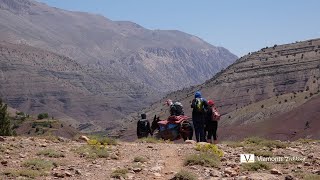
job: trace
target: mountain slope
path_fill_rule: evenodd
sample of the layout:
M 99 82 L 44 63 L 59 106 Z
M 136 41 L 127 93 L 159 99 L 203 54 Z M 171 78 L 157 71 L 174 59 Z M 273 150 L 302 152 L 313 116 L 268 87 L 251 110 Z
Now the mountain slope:
M 38 47 L 64 55 L 73 59 L 82 64 L 88 64 L 95 68 L 104 69 L 114 75 L 121 76 L 146 85 L 158 91 L 165 92 L 182 88 L 191 85 L 203 82 L 221 69 L 232 63 L 237 58 L 227 50 L 223 48 L 213 46 L 194 36 L 178 31 L 148 30 L 132 22 L 120 21 L 112 21 L 101 16 L 78 12 L 72 12 L 49 7 L 44 4 L 33 1 L 7 0 L 0 0 L 0 12 L 1 18 L 0 22 L 1 32 L 0 40 L 11 42 L 16 44 L 25 43 L 34 47 Z
M 93 69 L 83 66 L 71 59 L 54 53 L 25 45 L 18 45 L 6 43 L 0 43 L 0 82 L 1 86 L 0 91 L 0 96 L 12 107 L 31 114 L 36 114 L 46 112 L 53 116 L 61 119 L 67 121 L 74 125 L 78 125 L 82 123 L 98 125 L 103 128 L 116 126 L 115 122 L 110 120 L 122 117 L 126 114 L 136 111 L 145 103 L 151 102 L 152 96 L 148 97 L 149 92 L 141 90 L 139 84 L 126 80 L 126 84 L 120 83 L 124 80 L 119 77 L 116 79 L 109 79 L 106 72 Z M 138 91 L 145 94 L 144 101 L 137 101 L 131 96 L 135 96 Z M 117 96 L 114 92 L 122 88 L 128 90 L 125 95 Z M 106 91 L 111 94 L 103 94 Z M 130 110 L 126 106 L 131 106 Z
M 223 116 L 219 126 L 221 134 L 225 137 L 238 139 L 238 132 L 243 131 L 243 135 L 250 134 L 242 129 L 252 124 L 261 123 L 262 126 L 269 119 L 300 106 L 319 93 L 320 63 L 320 38 L 306 41 L 283 45 L 276 45 L 270 48 L 264 48 L 257 52 L 245 56 L 237 60 L 235 63 L 219 73 L 213 78 L 200 85 L 174 92 L 170 94 L 162 100 L 162 104 L 167 97 L 182 102 L 185 106 L 185 111 L 187 115 L 191 115 L 191 109 L 189 105 L 193 97 L 194 91 L 201 90 L 205 98 L 214 100 Z M 155 114 L 162 114 L 168 108 L 159 103 L 152 106 L 146 110 L 151 117 Z M 265 130 L 265 135 L 273 131 Z M 226 129 L 236 129 L 232 132 Z M 161 115 L 165 118 L 169 114 Z
M 0 87 L 1 96 L 10 106 L 29 113 L 48 112 L 61 118 L 67 118 L 75 124 L 82 123 L 81 129 L 86 127 L 90 124 L 97 124 L 101 129 L 114 127 L 115 119 L 123 118 L 128 114 L 136 111 L 159 99 L 167 92 L 203 82 L 234 61 L 237 57 L 222 47 L 215 47 L 196 37 L 179 31 L 148 30 L 132 22 L 121 21 L 112 21 L 102 16 L 79 12 L 72 12 L 50 7 L 42 3 L 30 0 L 0 0 L 0 39 L 2 48 L 0 74 L 4 85 Z

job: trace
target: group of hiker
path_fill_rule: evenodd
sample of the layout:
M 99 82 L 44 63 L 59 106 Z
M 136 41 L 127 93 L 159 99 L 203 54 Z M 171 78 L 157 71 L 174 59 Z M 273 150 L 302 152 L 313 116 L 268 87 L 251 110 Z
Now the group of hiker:
M 180 124 L 180 131 L 187 131 L 189 134 L 185 137 L 183 137 L 184 140 L 188 139 L 192 140 L 193 134 L 195 132 L 196 141 L 199 142 L 217 143 L 217 132 L 218 122 L 220 119 L 220 115 L 217 109 L 213 100 L 207 100 L 203 98 L 200 91 L 196 91 L 194 97 L 191 103 L 192 113 L 192 121 L 193 127 L 190 122 L 185 123 L 190 125 L 185 127 L 184 129 L 184 125 Z M 149 133 L 153 137 L 153 132 L 150 126 L 150 124 L 146 117 L 146 114 L 142 113 L 140 119 L 137 124 L 137 134 L 138 138 L 148 137 Z M 169 119 L 180 119 L 176 117 L 185 117 L 182 104 L 179 102 L 174 102 L 169 99 L 164 103 L 169 106 L 170 110 L 170 115 Z M 181 121 L 182 123 L 185 121 Z

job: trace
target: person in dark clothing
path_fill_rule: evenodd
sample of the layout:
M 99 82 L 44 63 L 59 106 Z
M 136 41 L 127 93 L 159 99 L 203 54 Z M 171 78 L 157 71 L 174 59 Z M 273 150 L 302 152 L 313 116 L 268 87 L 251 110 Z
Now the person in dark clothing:
M 137 126 L 137 134 L 138 138 L 144 138 L 148 137 L 149 133 L 152 137 L 152 132 L 151 130 L 149 121 L 146 118 L 146 114 L 142 113 L 144 114 L 141 114 L 141 119 L 138 121 Z
M 208 100 L 208 111 L 207 109 L 205 120 L 206 118 L 206 123 L 207 141 L 209 143 L 211 143 L 217 144 L 217 134 L 218 120 L 220 119 L 220 115 L 217 110 L 214 104 L 213 100 Z M 212 136 L 214 141 L 212 142 Z
M 168 99 L 165 104 L 167 104 L 170 108 L 170 116 L 177 116 L 184 115 L 183 107 L 181 103 L 180 102 L 176 102 L 172 103 L 174 102 L 170 99 Z
M 192 114 L 192 118 L 195 134 L 197 142 L 205 142 L 205 133 L 204 129 L 205 121 L 205 114 L 208 104 L 207 106 L 207 101 L 203 98 L 201 96 L 201 92 L 197 91 L 195 94 L 195 98 L 192 100 L 191 107 L 193 109 Z

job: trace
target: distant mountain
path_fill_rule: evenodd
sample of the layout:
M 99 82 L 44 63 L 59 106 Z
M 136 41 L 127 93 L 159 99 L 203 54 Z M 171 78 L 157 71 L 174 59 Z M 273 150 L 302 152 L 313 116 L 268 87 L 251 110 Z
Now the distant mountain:
M 261 135 L 273 138 L 280 138 L 284 139 L 308 137 L 319 138 L 319 129 L 315 128 L 318 119 L 308 114 L 317 111 L 315 108 L 304 111 L 311 105 L 303 104 L 314 98 L 319 98 L 320 86 L 320 39 L 313 39 L 311 40 L 264 48 L 259 51 L 249 54 L 237 60 L 236 62 L 217 74 L 211 79 L 200 85 L 170 93 L 159 103 L 154 104 L 149 108 L 145 110 L 150 118 L 159 113 L 164 119 L 167 115 L 167 107 L 163 107 L 162 103 L 168 98 L 181 102 L 185 107 L 185 111 L 187 115 L 191 115 L 190 103 L 194 96 L 195 91 L 200 90 L 206 99 L 213 99 L 218 107 L 223 116 L 220 122 L 219 135 L 225 139 L 238 139 L 250 135 Z M 312 122 L 314 130 L 303 132 L 306 121 Z M 289 120 L 281 115 L 288 112 Z M 291 115 L 297 115 L 298 109 L 300 113 L 295 119 Z M 280 136 L 279 131 L 284 130 L 283 127 L 287 128 Z M 295 130 L 296 136 L 291 135 Z
M 0 70 L 4 72 L 8 70 L 3 67 L 16 66 L 15 60 L 20 60 L 19 70 L 27 72 L 21 76 L 18 71 L 11 71 L 11 77 L 17 77 L 9 80 L 9 74 L 3 73 L 3 79 L 7 79 L 7 87 L 1 86 L 0 91 L 2 96 L 12 107 L 29 112 L 51 111 L 58 115 L 64 115 L 78 122 L 100 122 L 99 127 L 110 128 L 109 122 L 122 117 L 139 109 L 158 99 L 167 92 L 203 82 L 236 60 L 237 57 L 222 47 L 215 47 L 196 37 L 182 32 L 176 31 L 148 30 L 132 22 L 118 21 L 112 21 L 102 16 L 79 12 L 73 12 L 51 7 L 39 2 L 28 0 L 0 0 L 0 40 L 5 51 L 10 50 L 10 54 L 3 53 L 0 61 L 3 65 Z M 46 84 L 54 84 L 56 94 L 51 91 L 51 86 L 44 85 L 40 87 L 36 84 L 38 76 Z M 51 70 L 51 57 L 60 60 L 54 63 L 55 70 Z M 35 60 L 42 63 L 29 66 L 24 66 Z M 33 56 L 26 55 L 33 46 Z M 66 100 L 61 100 L 57 106 L 56 102 L 62 95 Z M 64 81 L 68 86 L 58 83 L 57 79 Z M 12 85 L 20 86 L 12 91 Z M 30 105 L 31 98 L 36 105 Z M 27 75 L 34 72 L 34 76 Z M 21 47 L 22 57 L 19 52 Z M 27 82 L 24 78 L 30 78 Z
M 104 69 L 111 73 L 109 74 L 129 78 L 136 82 L 142 83 L 158 91 L 165 92 L 178 89 L 203 82 L 209 78 L 214 74 L 232 63 L 237 57 L 224 48 L 212 46 L 199 38 L 179 31 L 148 30 L 132 22 L 120 21 L 112 21 L 102 16 L 79 12 L 72 12 L 46 6 L 45 4 L 27 0 L 0 0 L 0 4 L 1 8 L 0 12 L 1 18 L 0 23 L 1 33 L 0 40 L 18 44 L 24 43 L 34 47 L 45 49 L 71 58 L 82 64 L 87 64 L 95 68 Z

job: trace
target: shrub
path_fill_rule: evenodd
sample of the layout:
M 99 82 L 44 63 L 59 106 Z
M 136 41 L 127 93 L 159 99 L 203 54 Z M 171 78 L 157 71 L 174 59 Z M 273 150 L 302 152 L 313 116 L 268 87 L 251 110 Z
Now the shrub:
M 253 146 L 252 147 L 248 147 L 244 149 L 244 152 L 251 154 L 254 154 L 256 156 L 271 157 L 273 156 L 273 153 L 271 151 L 261 150 L 259 149 L 262 147 Z
M 197 144 L 195 148 L 198 151 L 212 153 L 217 156 L 220 157 L 224 156 L 223 155 L 223 151 L 219 149 L 216 145 L 212 144 Z
M 309 175 L 305 175 L 303 179 L 306 180 L 319 180 L 320 178 L 320 176 L 315 174 L 307 174 Z
M 113 171 L 111 175 L 111 178 L 119 178 L 119 180 L 122 176 L 122 178 L 126 178 L 127 176 L 128 171 L 129 173 L 128 169 L 118 169 L 114 171 Z
M 234 148 L 240 147 L 244 147 L 246 145 L 242 142 L 236 141 L 226 141 L 221 143 L 228 145 L 226 146 Z
M 252 163 L 245 163 L 241 164 L 242 170 L 247 171 L 254 171 L 263 170 L 267 170 L 271 169 L 271 166 L 269 164 L 262 162 L 256 162 Z
M 48 113 L 40 113 L 42 114 L 38 114 L 38 118 L 39 120 L 46 119 L 49 117 Z
M 215 155 L 212 153 L 201 153 L 199 154 L 194 154 L 189 156 L 185 159 L 184 164 L 185 166 L 192 165 L 199 165 L 207 167 L 219 167 L 220 165 L 220 161 L 219 157 Z
M 102 146 L 109 145 L 117 145 L 118 143 L 115 139 L 107 137 L 99 136 L 90 136 L 90 140 L 88 142 L 89 145 L 104 145 Z
M 253 145 L 272 148 L 285 148 L 289 145 L 288 144 L 280 141 L 268 140 L 258 137 L 252 137 L 250 138 L 246 138 L 244 142 L 245 144 L 249 145 Z
M 54 162 L 42 159 L 32 159 L 25 161 L 23 164 L 23 166 L 27 167 L 33 170 L 44 171 L 50 171 L 53 167 L 58 166 Z
M 110 150 L 107 148 L 103 146 L 98 146 L 84 145 L 74 150 L 75 152 L 79 154 L 83 157 L 94 159 L 99 158 L 105 158 L 109 157 L 110 154 Z
M 43 155 L 48 157 L 55 158 L 65 157 L 65 155 L 63 153 L 55 151 L 56 150 L 50 149 L 46 149 L 48 150 L 44 150 L 37 153 L 37 155 Z
M 196 180 L 197 178 L 195 175 L 187 171 L 183 170 L 182 170 L 176 174 L 175 175 L 172 179 L 173 180 Z
M 2 173 L 5 175 L 9 177 L 17 177 L 21 176 L 34 179 L 35 178 L 42 175 L 46 175 L 36 170 L 24 169 L 18 170 L 8 169 L 10 170 L 6 170 Z
M 134 158 L 134 162 L 139 162 L 143 163 L 147 161 L 147 159 L 143 157 L 139 156 L 138 156 Z

